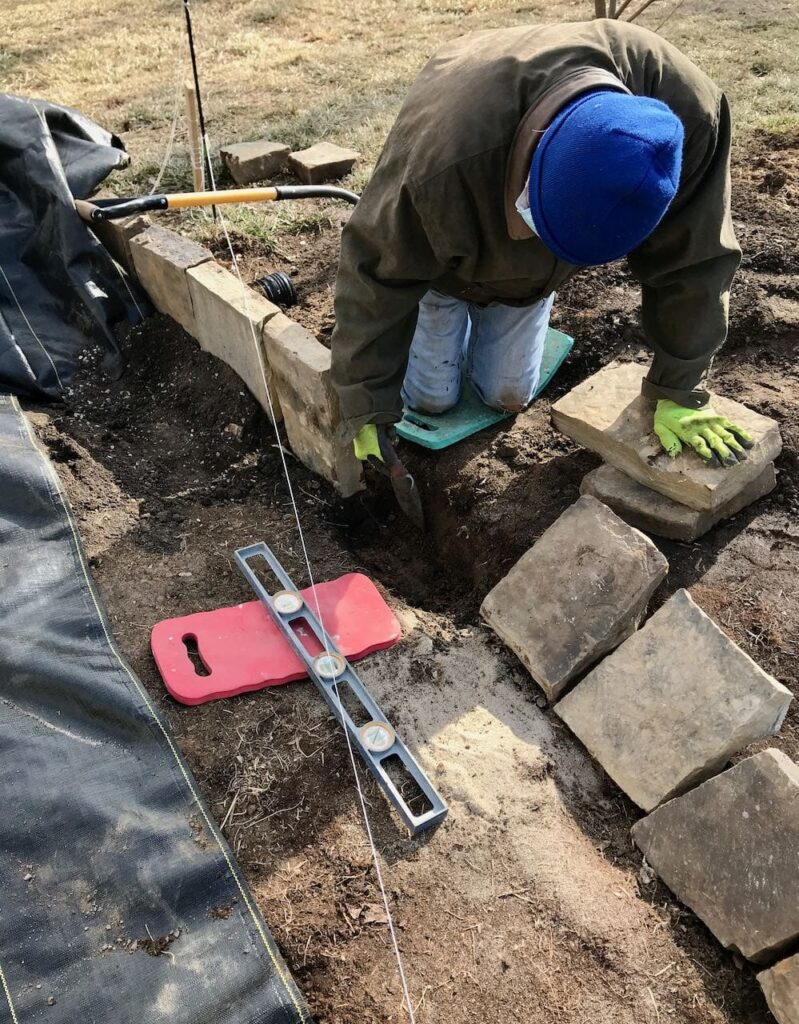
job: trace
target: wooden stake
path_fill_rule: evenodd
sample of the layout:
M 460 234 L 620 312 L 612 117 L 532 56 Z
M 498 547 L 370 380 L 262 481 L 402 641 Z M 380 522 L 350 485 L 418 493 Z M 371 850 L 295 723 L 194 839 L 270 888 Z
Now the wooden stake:
M 205 190 L 203 147 L 200 132 L 196 89 L 193 83 L 186 82 L 184 88 L 187 112 L 194 191 L 200 192 Z

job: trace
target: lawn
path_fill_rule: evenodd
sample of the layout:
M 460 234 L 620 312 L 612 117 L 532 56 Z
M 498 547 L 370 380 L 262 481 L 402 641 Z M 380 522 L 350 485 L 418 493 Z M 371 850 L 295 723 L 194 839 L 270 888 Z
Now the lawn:
M 504 0 L 399 0 L 395 2 L 315 0 L 194 0 L 192 6 L 202 91 L 211 147 L 265 136 L 301 148 L 323 138 L 356 148 L 364 156 L 348 184 L 357 189 L 364 185 L 409 83 L 439 44 L 448 38 L 475 30 L 547 20 L 580 20 L 593 15 L 591 0 L 544 3 Z M 181 85 L 190 72 L 181 0 L 140 0 L 132 17 L 130 4 L 119 0 L 4 2 L 5 22 L 14 29 L 0 46 L 0 89 L 75 106 L 121 136 L 132 156 L 131 168 L 117 177 L 118 191 L 149 191 L 167 154 L 174 122 L 174 143 L 160 183 L 168 191 L 189 186 L 191 180 Z M 799 128 L 799 12 L 792 0 L 774 2 L 656 0 L 638 20 L 677 44 L 726 90 L 733 107 L 739 146 L 754 131 L 789 132 Z

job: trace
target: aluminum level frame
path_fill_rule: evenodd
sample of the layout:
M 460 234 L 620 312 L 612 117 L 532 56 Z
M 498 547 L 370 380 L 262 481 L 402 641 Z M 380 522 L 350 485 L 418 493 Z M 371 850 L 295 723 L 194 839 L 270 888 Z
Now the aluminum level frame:
M 274 621 L 305 666 L 309 676 L 321 693 L 333 714 L 347 731 L 351 742 L 412 834 L 416 834 L 442 823 L 449 809 L 414 757 L 392 728 L 393 742 L 387 749 L 378 752 L 369 749 L 363 742 L 362 731 L 351 718 L 338 695 L 338 688 L 347 685 L 373 723 L 390 724 L 334 641 L 325 631 L 317 616 L 301 595 L 279 561 L 267 545 L 263 541 L 235 551 L 235 557 L 239 568 Z M 396 756 L 426 799 L 430 807 L 419 815 L 413 811 L 383 766 L 383 761 Z M 262 559 L 280 583 L 284 599 L 277 602 L 289 609 L 281 611 L 275 604 L 275 595 L 270 594 L 249 564 L 256 559 Z M 324 654 L 311 655 L 291 626 L 299 619 L 312 630 Z M 332 678 L 319 673 L 318 663 L 329 656 L 340 660 L 339 669 Z M 285 600 L 286 595 L 296 595 L 300 603 Z

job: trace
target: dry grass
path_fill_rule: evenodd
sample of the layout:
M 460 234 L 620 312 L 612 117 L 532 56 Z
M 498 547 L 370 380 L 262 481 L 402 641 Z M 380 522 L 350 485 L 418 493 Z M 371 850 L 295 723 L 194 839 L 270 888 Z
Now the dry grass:
M 194 0 L 193 11 L 209 133 L 213 146 L 267 135 L 300 147 L 325 137 L 360 150 L 365 157 L 349 182 L 356 190 L 364 183 L 408 85 L 430 54 L 443 40 L 471 30 L 545 20 L 574 20 L 591 16 L 594 4 L 585 0 L 393 0 Z M 149 191 L 165 152 L 175 107 L 176 87 L 189 71 L 180 0 L 139 0 L 134 9 L 128 0 L 0 0 L 5 32 L 0 47 L 0 89 L 39 96 L 75 106 L 123 136 L 134 163 L 116 182 L 119 191 Z M 718 0 L 711 11 L 702 0 L 657 0 L 639 22 L 661 30 L 721 83 L 732 100 L 740 139 L 758 127 L 778 132 L 799 129 L 799 18 L 794 0 L 776 0 L 772 3 Z M 191 182 L 181 106 L 173 155 L 161 187 L 178 190 Z M 281 227 L 276 224 L 266 230 L 270 237 Z

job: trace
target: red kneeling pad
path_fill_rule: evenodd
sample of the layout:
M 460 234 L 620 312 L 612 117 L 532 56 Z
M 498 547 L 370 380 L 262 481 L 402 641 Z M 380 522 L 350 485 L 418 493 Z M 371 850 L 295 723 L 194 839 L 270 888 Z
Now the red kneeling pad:
M 261 602 L 256 600 L 232 607 L 165 620 L 154 625 L 151 637 L 152 652 L 166 688 L 175 699 L 185 704 L 197 704 L 303 678 L 307 675 L 302 663 L 273 622 Z M 372 652 L 392 646 L 400 638 L 400 624 L 369 578 L 358 572 L 316 586 L 316 599 L 311 588 L 301 592 L 310 610 L 317 615 L 316 600 L 325 630 L 348 660 L 357 660 Z M 321 653 L 322 649 L 312 632 L 297 621 L 294 627 L 312 656 Z M 196 643 L 196 653 L 208 674 L 202 675 L 197 672 L 188 652 L 186 641 Z

